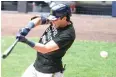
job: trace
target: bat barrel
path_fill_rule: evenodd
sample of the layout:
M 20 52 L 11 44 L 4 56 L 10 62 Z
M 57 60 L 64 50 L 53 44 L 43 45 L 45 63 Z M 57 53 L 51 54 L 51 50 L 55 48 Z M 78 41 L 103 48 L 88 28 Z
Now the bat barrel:
M 15 46 L 19 40 L 20 39 L 16 39 L 14 43 L 3 53 L 2 58 L 4 59 L 10 54 L 12 50 Z

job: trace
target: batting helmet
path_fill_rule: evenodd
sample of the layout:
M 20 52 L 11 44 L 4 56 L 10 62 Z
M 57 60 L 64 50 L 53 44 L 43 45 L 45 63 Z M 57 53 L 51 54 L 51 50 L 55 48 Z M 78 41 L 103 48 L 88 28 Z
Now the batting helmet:
M 67 14 L 70 18 L 71 15 L 71 11 L 69 6 L 64 4 L 59 4 L 55 5 L 52 7 L 51 8 L 50 14 L 48 18 L 50 20 L 55 20 L 60 17 L 67 16 Z

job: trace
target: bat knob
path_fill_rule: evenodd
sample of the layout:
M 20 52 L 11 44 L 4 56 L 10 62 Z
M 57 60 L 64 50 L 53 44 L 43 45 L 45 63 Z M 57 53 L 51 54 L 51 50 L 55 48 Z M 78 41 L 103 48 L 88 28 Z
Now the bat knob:
M 2 58 L 5 59 L 6 57 L 6 55 L 2 55 Z

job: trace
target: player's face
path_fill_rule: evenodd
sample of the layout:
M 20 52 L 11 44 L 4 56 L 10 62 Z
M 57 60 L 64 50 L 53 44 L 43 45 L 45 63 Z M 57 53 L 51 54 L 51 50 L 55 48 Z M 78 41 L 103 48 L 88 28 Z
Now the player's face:
M 53 20 L 52 23 L 56 25 L 58 27 L 65 27 L 67 24 L 66 17 L 61 18 L 63 19 L 59 18 L 57 20 Z

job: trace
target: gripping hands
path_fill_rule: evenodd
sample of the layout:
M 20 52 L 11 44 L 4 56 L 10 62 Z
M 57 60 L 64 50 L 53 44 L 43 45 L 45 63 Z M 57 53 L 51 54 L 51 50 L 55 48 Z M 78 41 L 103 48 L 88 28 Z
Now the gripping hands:
M 29 45 L 30 47 L 34 47 L 35 45 L 35 43 L 31 41 L 30 41 L 26 38 L 25 37 L 28 33 L 28 32 L 31 30 L 27 28 L 23 28 L 21 29 L 20 29 L 16 36 L 16 39 L 18 39 L 18 41 Z
M 18 33 L 17 32 L 16 39 L 17 39 L 21 42 L 26 42 L 28 40 L 24 37 L 29 33 L 30 29 L 28 28 L 21 28 Z

